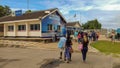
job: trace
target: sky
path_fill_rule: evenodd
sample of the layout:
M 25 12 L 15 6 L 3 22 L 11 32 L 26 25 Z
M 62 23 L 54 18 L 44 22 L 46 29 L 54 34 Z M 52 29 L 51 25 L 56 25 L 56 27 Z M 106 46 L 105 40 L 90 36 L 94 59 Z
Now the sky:
M 73 21 L 80 21 L 80 23 L 86 23 L 88 21 L 96 19 L 102 24 L 102 28 L 106 28 L 115 29 L 120 28 L 120 0 L 0 0 L 0 5 L 6 5 L 10 7 L 13 11 L 17 10 L 21 10 L 26 11 L 28 8 L 28 3 L 26 2 L 29 2 L 29 9 L 33 11 L 36 11 L 49 9 L 54 8 L 58 8 L 60 12 L 61 12 L 64 17 L 68 22 Z M 76 16 L 76 17 L 73 16 L 77 15 Z

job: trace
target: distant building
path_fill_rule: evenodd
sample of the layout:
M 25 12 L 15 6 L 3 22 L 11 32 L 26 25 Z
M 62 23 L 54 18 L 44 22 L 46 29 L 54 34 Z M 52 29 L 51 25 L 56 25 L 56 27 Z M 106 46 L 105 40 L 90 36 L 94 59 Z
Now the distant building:
M 117 28 L 116 32 L 119 33 L 120 33 L 120 28 Z
M 18 16 L 14 15 L 2 17 L 0 19 L 0 36 L 9 37 L 52 37 L 52 35 L 57 34 L 59 36 L 66 33 L 66 21 L 65 19 L 62 15 L 57 8 L 53 8 L 55 9 L 51 9 L 39 11 L 23 14 L 19 15 L 21 14 L 16 15 Z
M 68 31 L 72 33 L 73 35 L 74 31 L 78 31 L 78 32 L 82 30 L 82 27 L 80 23 L 78 22 L 80 21 L 76 21 L 72 22 L 69 22 L 66 24 L 67 30 Z

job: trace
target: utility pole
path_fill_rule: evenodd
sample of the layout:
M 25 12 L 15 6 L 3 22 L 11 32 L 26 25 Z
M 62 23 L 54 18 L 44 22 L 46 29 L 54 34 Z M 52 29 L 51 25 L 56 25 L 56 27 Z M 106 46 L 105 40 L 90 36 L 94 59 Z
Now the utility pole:
M 81 10 L 79 14 L 80 14 L 80 19 L 81 29 L 83 29 L 82 25 L 81 16 L 82 18 L 81 14 Z
M 80 14 L 80 22 L 82 25 L 81 18 L 81 11 Z
M 29 10 L 29 0 L 27 0 L 27 10 Z

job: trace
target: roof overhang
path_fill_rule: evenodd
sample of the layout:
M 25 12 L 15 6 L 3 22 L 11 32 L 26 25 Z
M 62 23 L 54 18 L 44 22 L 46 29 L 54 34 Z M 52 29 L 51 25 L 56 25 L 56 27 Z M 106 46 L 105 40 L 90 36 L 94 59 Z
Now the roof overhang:
M 41 19 L 28 19 L 24 20 L 20 20 L 10 21 L 0 22 L 0 24 L 10 23 L 21 22 L 32 21 L 39 21 Z
M 40 19 L 43 19 L 49 15 L 57 11 L 61 17 L 62 17 L 66 24 L 67 22 L 64 17 L 58 9 L 55 9 L 55 10 L 51 12 Z

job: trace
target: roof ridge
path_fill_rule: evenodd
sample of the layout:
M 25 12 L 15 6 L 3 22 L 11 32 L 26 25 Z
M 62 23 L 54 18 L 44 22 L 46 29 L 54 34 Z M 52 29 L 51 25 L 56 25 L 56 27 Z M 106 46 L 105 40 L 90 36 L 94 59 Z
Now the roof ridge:
M 71 22 L 67 22 L 70 23 L 78 23 L 80 21 L 69 21 Z
M 3 18 L 11 16 L 11 15 L 12 14 L 1 17 L 0 18 Z
M 57 8 L 51 8 L 53 9 L 49 9 L 37 11 L 33 11 L 29 13 L 26 13 L 25 15 L 25 13 L 19 16 L 14 16 L 8 15 L 10 16 L 4 16 L 0 18 L 0 22 L 10 21 L 17 20 L 27 19 L 31 19 L 40 18 L 38 19 L 45 17 L 43 16 L 47 16 L 47 15 L 52 13 L 57 10 L 59 9 Z M 51 13 L 46 13 L 45 11 L 49 11 Z
M 50 8 L 52 9 L 47 9 L 43 10 L 33 11 L 29 13 L 23 13 L 25 14 L 23 15 L 28 14 L 39 12 L 45 11 L 49 10 L 47 11 L 51 10 L 55 10 L 59 8 Z

